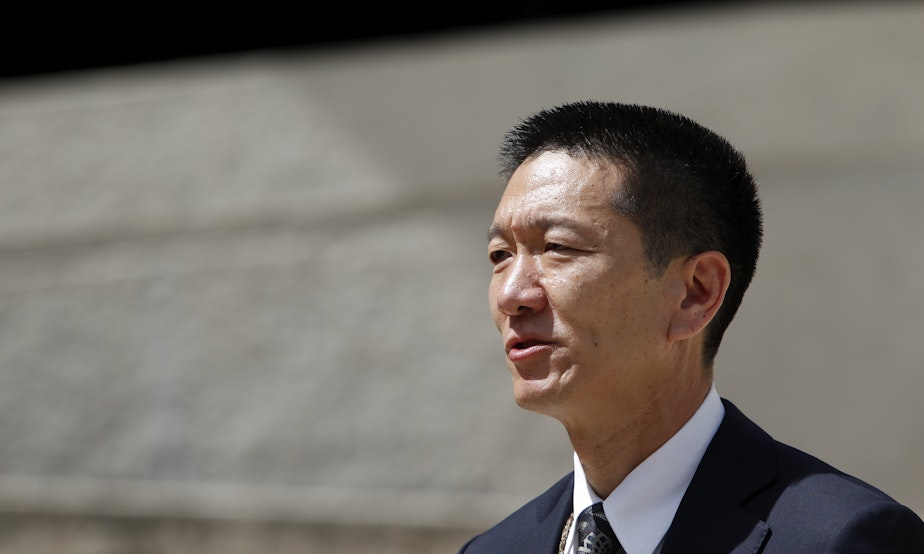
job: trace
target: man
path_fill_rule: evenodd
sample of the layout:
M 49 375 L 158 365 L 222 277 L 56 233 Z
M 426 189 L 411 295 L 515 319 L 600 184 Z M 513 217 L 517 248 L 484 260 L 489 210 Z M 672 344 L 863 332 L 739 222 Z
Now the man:
M 494 266 L 489 292 L 492 315 L 503 339 L 517 405 L 560 420 L 574 448 L 574 471 L 499 524 L 463 545 L 463 553 L 719 553 L 924 552 L 924 524 L 917 515 L 875 488 L 804 453 L 776 442 L 717 393 L 713 383 L 713 361 L 725 330 L 732 319 L 754 274 L 762 237 L 761 209 L 755 183 L 741 155 L 722 138 L 687 118 L 651 107 L 595 102 L 578 102 L 540 111 L 507 133 L 500 155 L 507 184 L 489 231 L 489 257 Z

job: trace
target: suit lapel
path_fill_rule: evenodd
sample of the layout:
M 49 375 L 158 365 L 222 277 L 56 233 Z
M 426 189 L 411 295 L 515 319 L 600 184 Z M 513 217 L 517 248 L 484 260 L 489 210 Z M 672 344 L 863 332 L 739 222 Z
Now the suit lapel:
M 723 421 L 708 448 L 682 500 L 671 526 L 666 534 L 662 554 L 674 554 L 686 552 L 752 554 L 760 552 L 769 536 L 770 530 L 767 524 L 741 507 L 746 500 L 776 478 L 776 463 L 772 438 L 747 418 L 730 402 L 723 400 L 726 412 Z

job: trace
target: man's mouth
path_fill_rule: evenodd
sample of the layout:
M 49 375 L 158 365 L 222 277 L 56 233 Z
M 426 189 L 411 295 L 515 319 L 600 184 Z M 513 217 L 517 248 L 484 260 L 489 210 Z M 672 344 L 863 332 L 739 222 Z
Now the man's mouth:
M 512 345 L 511 350 L 521 350 L 529 348 L 534 346 L 543 344 L 547 344 L 546 342 L 537 340 L 526 340 L 524 341 L 517 342 Z
M 512 361 L 522 360 L 546 351 L 551 348 L 551 342 L 535 339 L 525 339 L 527 340 L 515 341 L 508 344 L 507 353 L 508 358 Z

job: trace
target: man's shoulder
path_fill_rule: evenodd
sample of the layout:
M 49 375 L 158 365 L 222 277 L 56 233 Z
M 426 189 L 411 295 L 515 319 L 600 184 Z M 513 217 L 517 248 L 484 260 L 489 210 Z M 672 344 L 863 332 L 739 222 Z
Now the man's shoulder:
M 924 525 L 918 515 L 875 486 L 830 464 L 807 452 L 773 439 L 726 401 L 727 430 L 716 437 L 718 450 L 728 454 L 732 446 L 751 450 L 759 454 L 740 454 L 741 458 L 733 461 L 749 460 L 745 467 L 761 467 L 763 484 L 759 480 L 751 481 L 752 488 L 742 505 L 745 510 L 768 525 L 770 530 L 768 552 L 803 552 L 824 551 L 836 544 L 866 545 L 869 552 L 902 552 L 909 544 L 924 549 Z M 727 461 L 715 463 L 717 468 L 727 470 L 730 466 Z M 737 485 L 747 482 L 744 477 L 736 481 L 726 481 Z M 748 487 L 739 487 L 738 494 L 747 493 Z M 717 473 L 713 472 L 710 479 L 719 480 Z M 734 491 L 732 487 L 726 485 L 725 490 Z
M 777 441 L 778 481 L 746 504 L 747 508 L 763 518 L 771 530 L 767 551 L 792 553 L 830 551 L 838 551 L 842 548 L 849 548 L 851 552 L 868 552 L 873 553 L 924 552 L 924 523 L 915 512 L 875 486 L 855 476 L 840 470 L 808 453 Z
M 872 484 L 842 470 L 808 452 L 779 441 L 775 441 L 778 468 L 781 482 L 790 483 L 790 488 L 805 488 L 806 495 L 821 499 L 834 494 L 841 498 L 845 504 L 888 501 L 895 502 L 889 495 Z
M 764 456 L 763 462 L 769 467 L 768 477 L 772 475 L 772 482 L 767 489 L 784 488 L 788 491 L 787 496 L 794 500 L 812 503 L 822 503 L 829 507 L 852 506 L 883 502 L 896 502 L 893 498 L 875 486 L 838 468 L 813 454 L 775 439 L 741 413 L 735 406 L 726 400 L 726 414 L 730 427 L 728 437 L 715 438 L 720 441 L 731 443 L 733 448 L 748 448 L 758 453 L 746 467 L 753 467 L 759 464 L 756 456 Z
M 723 398 L 726 415 L 704 458 L 704 463 L 711 472 L 712 479 L 717 482 L 723 481 L 727 489 L 752 487 L 763 494 L 776 490 L 786 489 L 787 493 L 781 500 L 823 504 L 832 508 L 862 505 L 867 503 L 896 502 L 889 495 L 871 484 L 834 466 L 810 453 L 775 439 L 741 412 L 736 406 Z
M 557 528 L 559 537 L 565 521 L 571 510 L 574 475 L 569 473 L 544 492 L 531 500 L 489 529 L 473 538 L 460 549 L 467 554 L 530 551 L 527 547 L 531 542 L 544 544 L 556 534 L 549 531 Z

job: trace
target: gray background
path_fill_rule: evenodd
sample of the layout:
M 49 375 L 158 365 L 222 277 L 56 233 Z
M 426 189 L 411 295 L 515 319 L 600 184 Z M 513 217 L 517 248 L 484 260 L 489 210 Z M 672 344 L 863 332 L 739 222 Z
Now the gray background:
M 556 421 L 520 411 L 513 403 L 499 339 L 488 316 L 484 235 L 500 192 L 494 157 L 502 132 L 536 109 L 584 97 L 652 104 L 685 113 L 726 136 L 745 153 L 759 181 L 766 211 L 766 242 L 757 276 L 717 358 L 717 388 L 777 437 L 870 481 L 924 515 L 924 407 L 924 258 L 922 250 L 924 193 L 924 10 L 919 2 L 729 7 L 583 19 L 295 52 L 256 52 L 0 81 L 0 549 L 4 552 L 313 552 L 335 547 L 351 552 L 454 552 L 467 536 L 498 519 L 571 469 L 568 440 Z

